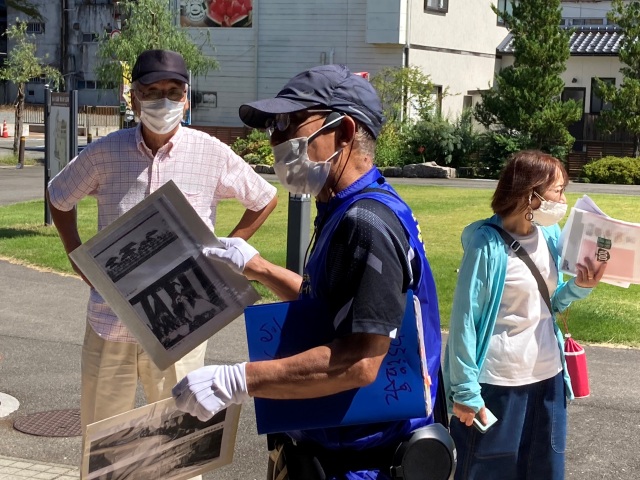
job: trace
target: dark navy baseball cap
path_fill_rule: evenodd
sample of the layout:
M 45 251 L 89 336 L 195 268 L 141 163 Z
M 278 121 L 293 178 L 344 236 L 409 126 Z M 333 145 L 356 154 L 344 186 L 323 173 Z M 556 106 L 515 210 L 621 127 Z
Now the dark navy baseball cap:
M 132 70 L 132 82 L 136 81 L 146 85 L 163 80 L 176 80 L 188 84 L 189 82 L 189 76 L 184 59 L 181 54 L 168 50 L 146 50 L 139 55 Z
M 331 110 L 349 115 L 366 128 L 376 139 L 385 120 L 382 111 L 382 105 L 377 93 L 369 81 L 352 73 L 345 65 L 322 65 L 301 73 L 292 78 L 274 98 L 261 100 L 241 105 L 239 111 L 240 118 L 247 125 L 254 128 L 265 128 L 268 120 L 278 114 L 291 113 L 311 108 L 323 107 Z

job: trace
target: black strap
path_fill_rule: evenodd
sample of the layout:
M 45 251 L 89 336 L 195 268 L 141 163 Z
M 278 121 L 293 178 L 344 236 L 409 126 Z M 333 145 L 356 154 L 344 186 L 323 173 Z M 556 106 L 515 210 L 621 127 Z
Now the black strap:
M 526 251 L 517 240 L 516 240 L 502 228 L 495 224 L 489 223 L 485 223 L 484 225 L 494 228 L 498 232 L 505 242 L 526 265 L 530 270 L 537 282 L 539 291 L 548 308 L 550 313 L 553 314 L 551 304 L 549 290 L 539 270 L 531 259 Z
M 448 429 L 449 427 L 449 420 L 446 399 L 446 392 L 445 392 L 443 376 L 442 372 L 442 368 L 438 368 L 438 384 L 436 396 L 435 405 L 433 406 L 434 422 L 439 423 Z

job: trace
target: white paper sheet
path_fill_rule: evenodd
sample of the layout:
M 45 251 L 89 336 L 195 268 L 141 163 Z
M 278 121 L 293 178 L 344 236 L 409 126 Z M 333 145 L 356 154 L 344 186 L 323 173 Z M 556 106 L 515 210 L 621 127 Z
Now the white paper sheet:
M 576 263 L 584 263 L 584 257 L 607 262 L 607 267 L 602 282 L 626 288 L 631 284 L 640 284 L 640 224 L 632 223 L 614 219 L 606 215 L 587 195 L 576 202 L 576 207 L 572 208 L 570 215 L 564 227 L 560 238 L 561 248 L 561 272 L 573 275 L 577 274 Z
M 213 233 L 200 218 L 174 183 L 170 181 L 71 253 L 72 259 L 162 371 L 167 368 L 243 313 L 245 307 L 254 303 L 260 298 L 247 279 L 222 262 L 205 257 L 202 253 L 203 246 L 221 246 Z
M 173 397 L 88 425 L 86 430 L 80 480 L 135 480 L 152 479 L 175 480 L 188 479 L 232 462 L 241 406 L 233 405 L 217 414 L 209 421 L 203 422 L 192 416 L 177 410 Z

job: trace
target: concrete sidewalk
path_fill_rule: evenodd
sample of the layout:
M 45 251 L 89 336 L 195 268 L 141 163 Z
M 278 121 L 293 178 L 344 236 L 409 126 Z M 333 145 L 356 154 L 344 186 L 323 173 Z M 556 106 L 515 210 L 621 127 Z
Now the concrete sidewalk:
M 25 461 L 21 459 L 6 457 L 0 455 L 0 480 L 30 479 L 51 480 L 76 480 L 79 476 L 79 470 L 68 466 L 41 462 L 37 462 Z

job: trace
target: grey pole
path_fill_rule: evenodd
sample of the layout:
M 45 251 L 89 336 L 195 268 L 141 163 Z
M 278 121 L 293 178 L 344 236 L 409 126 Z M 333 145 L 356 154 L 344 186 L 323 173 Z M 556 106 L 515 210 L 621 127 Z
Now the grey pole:
M 303 271 L 305 253 L 310 241 L 310 195 L 306 194 L 290 194 L 288 208 L 287 242 L 286 268 L 301 275 Z
M 51 157 L 51 151 L 50 144 L 51 140 L 49 137 L 49 130 L 51 99 L 51 91 L 48 85 L 45 85 L 44 119 L 45 142 L 45 158 L 44 181 L 44 196 L 45 200 L 44 205 L 44 219 L 45 225 L 51 225 L 52 223 L 51 213 L 49 207 L 47 200 L 46 202 L 47 195 L 46 195 L 48 183 L 50 179 Z
M 69 158 L 66 162 L 70 161 L 78 155 L 78 90 L 71 90 L 70 95 L 69 128 Z

